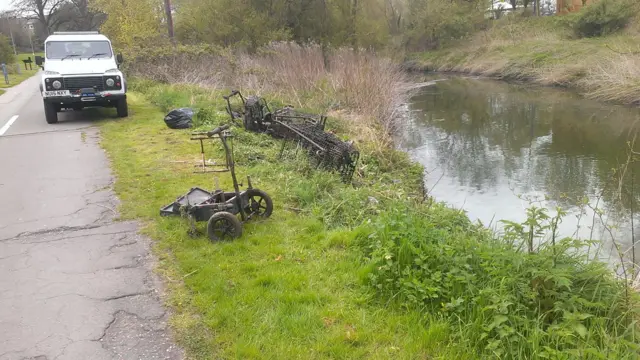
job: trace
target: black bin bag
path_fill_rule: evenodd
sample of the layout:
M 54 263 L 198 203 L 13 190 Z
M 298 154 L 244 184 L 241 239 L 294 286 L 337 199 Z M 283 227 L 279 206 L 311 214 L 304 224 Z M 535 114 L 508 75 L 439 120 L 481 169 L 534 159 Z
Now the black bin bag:
M 172 129 L 182 129 L 191 128 L 193 124 L 194 109 L 189 108 L 179 108 L 171 111 L 165 116 L 164 120 L 167 126 Z

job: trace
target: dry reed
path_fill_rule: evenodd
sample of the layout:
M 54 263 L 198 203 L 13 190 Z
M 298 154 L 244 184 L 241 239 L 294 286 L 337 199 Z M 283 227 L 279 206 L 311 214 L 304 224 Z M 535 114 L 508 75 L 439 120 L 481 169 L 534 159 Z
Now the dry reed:
M 255 54 L 240 53 L 199 56 L 191 56 L 176 54 L 149 61 L 141 61 L 131 65 L 132 72 L 140 76 L 171 84 L 190 84 L 217 90 L 227 89 L 238 89 L 245 93 L 287 99 L 293 106 L 329 112 L 338 110 L 344 118 L 348 119 L 350 132 L 361 140 L 373 141 L 382 146 L 388 146 L 399 119 L 398 111 L 409 95 L 408 76 L 397 63 L 367 51 L 356 51 L 349 49 L 335 49 L 324 55 L 320 46 L 304 46 L 288 43 L 275 43 Z

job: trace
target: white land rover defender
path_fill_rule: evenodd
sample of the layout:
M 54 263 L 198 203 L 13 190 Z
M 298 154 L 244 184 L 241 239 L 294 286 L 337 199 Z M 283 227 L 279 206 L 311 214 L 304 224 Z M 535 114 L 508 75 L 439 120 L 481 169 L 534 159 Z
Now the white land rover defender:
M 86 107 L 116 107 L 119 118 L 128 116 L 128 109 L 126 95 L 126 81 L 119 67 L 123 60 L 121 54 L 115 55 L 112 48 L 111 43 L 107 37 L 96 32 L 56 32 L 45 40 L 45 57 L 36 56 L 35 60 L 37 65 L 42 66 L 44 71 L 41 79 L 40 88 L 44 103 L 46 121 L 50 124 L 57 123 L 58 119 L 58 113 L 64 109 L 80 110 Z

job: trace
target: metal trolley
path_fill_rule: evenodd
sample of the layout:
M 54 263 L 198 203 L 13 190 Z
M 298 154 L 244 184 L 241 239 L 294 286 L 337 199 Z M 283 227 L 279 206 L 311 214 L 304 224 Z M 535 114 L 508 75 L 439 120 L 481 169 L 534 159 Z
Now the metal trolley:
M 240 191 L 235 172 L 233 153 L 227 140 L 232 137 L 228 130 L 230 125 L 224 125 L 207 132 L 193 133 L 192 140 L 199 140 L 219 138 L 225 151 L 225 169 L 218 171 L 230 171 L 235 191 L 226 192 L 220 189 L 210 192 L 198 187 L 194 187 L 187 193 L 179 197 L 173 203 L 161 208 L 160 213 L 163 216 L 179 215 L 188 217 L 192 225 L 192 232 L 196 232 L 194 222 L 202 222 L 207 221 L 207 236 L 212 242 L 228 238 L 239 238 L 242 234 L 242 223 L 253 219 L 270 217 L 273 211 L 273 205 L 272 200 L 266 192 L 252 187 L 251 178 L 247 176 L 247 187 L 246 191 Z

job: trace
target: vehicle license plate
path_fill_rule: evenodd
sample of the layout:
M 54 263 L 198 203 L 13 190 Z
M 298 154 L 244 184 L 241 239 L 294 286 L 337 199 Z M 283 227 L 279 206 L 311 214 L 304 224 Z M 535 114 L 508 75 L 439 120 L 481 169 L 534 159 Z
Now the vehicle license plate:
M 70 96 L 70 91 L 68 90 L 56 90 L 54 91 L 44 91 L 44 95 L 47 97 L 69 96 Z

